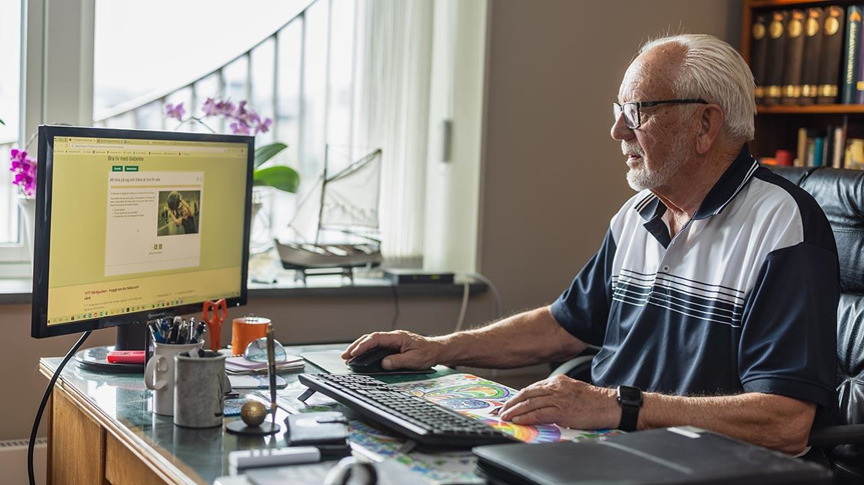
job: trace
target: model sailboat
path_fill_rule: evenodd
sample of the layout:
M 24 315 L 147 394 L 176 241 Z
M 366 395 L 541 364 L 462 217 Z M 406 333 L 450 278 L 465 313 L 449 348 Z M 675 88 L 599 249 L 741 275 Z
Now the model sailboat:
M 366 154 L 333 174 L 328 173 L 335 148 L 327 146 L 323 175 L 299 205 L 295 216 L 289 224 L 290 238 L 276 239 L 275 244 L 284 268 L 296 270 L 296 279 L 305 281 L 306 274 L 341 274 L 353 279 L 352 267 L 377 266 L 382 260 L 378 216 L 382 151 L 377 149 Z M 317 206 L 309 202 L 318 200 Z

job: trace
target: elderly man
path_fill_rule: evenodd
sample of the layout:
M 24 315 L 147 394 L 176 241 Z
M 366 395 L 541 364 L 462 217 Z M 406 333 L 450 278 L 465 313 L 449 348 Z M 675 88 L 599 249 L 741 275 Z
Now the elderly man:
M 398 347 L 400 352 L 384 360 L 384 368 L 421 368 L 436 363 L 506 368 L 565 359 L 580 353 L 589 344 L 602 346 L 592 365 L 592 384 L 558 376 L 527 386 L 503 407 L 500 417 L 518 424 L 551 423 L 577 428 L 617 427 L 628 430 L 684 425 L 698 426 L 792 454 L 803 452 L 815 417 L 830 414 L 834 404 L 836 310 L 839 292 L 839 270 L 834 238 L 823 212 L 809 195 L 756 163 L 746 147 L 754 132 L 753 76 L 745 62 L 728 44 L 708 35 L 679 35 L 647 43 L 629 67 L 620 86 L 611 136 L 622 143 L 630 186 L 639 192 L 614 215 L 602 246 L 556 302 L 479 329 L 430 338 L 402 331 L 364 335 L 345 350 L 344 359 L 377 347 Z

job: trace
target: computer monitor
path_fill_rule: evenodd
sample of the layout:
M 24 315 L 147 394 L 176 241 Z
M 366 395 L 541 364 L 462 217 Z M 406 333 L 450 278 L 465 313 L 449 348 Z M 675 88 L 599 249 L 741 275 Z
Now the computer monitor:
M 39 126 L 32 306 L 32 337 L 41 338 L 118 326 L 117 349 L 144 349 L 145 323 L 156 318 L 201 312 L 203 301 L 225 298 L 229 307 L 247 303 L 248 244 L 254 146 L 254 138 L 249 136 L 57 126 Z

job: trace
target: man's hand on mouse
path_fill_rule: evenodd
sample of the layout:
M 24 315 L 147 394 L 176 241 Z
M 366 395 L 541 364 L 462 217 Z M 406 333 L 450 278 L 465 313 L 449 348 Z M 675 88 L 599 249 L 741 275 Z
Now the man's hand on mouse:
M 382 360 L 382 366 L 385 370 L 400 369 L 427 369 L 438 363 L 439 352 L 441 344 L 435 340 L 402 330 L 390 332 L 376 332 L 364 335 L 351 344 L 340 356 L 347 361 L 354 357 L 362 354 L 377 347 L 395 348 L 400 350 L 399 354 L 390 355 Z
M 557 375 L 535 383 L 525 387 L 503 405 L 498 415 L 503 420 L 522 425 L 547 424 L 552 423 L 569 428 L 584 429 L 615 428 L 620 423 L 621 409 L 617 402 L 615 390 L 599 387 L 561 375 Z

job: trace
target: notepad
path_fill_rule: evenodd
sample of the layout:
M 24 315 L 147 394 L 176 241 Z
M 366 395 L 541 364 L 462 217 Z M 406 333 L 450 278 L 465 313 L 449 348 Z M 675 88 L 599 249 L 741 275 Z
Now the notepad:
M 269 389 L 269 377 L 266 375 L 259 375 L 228 375 L 229 380 L 233 389 Z M 283 377 L 276 375 L 276 388 L 283 388 L 287 386 L 287 382 Z

